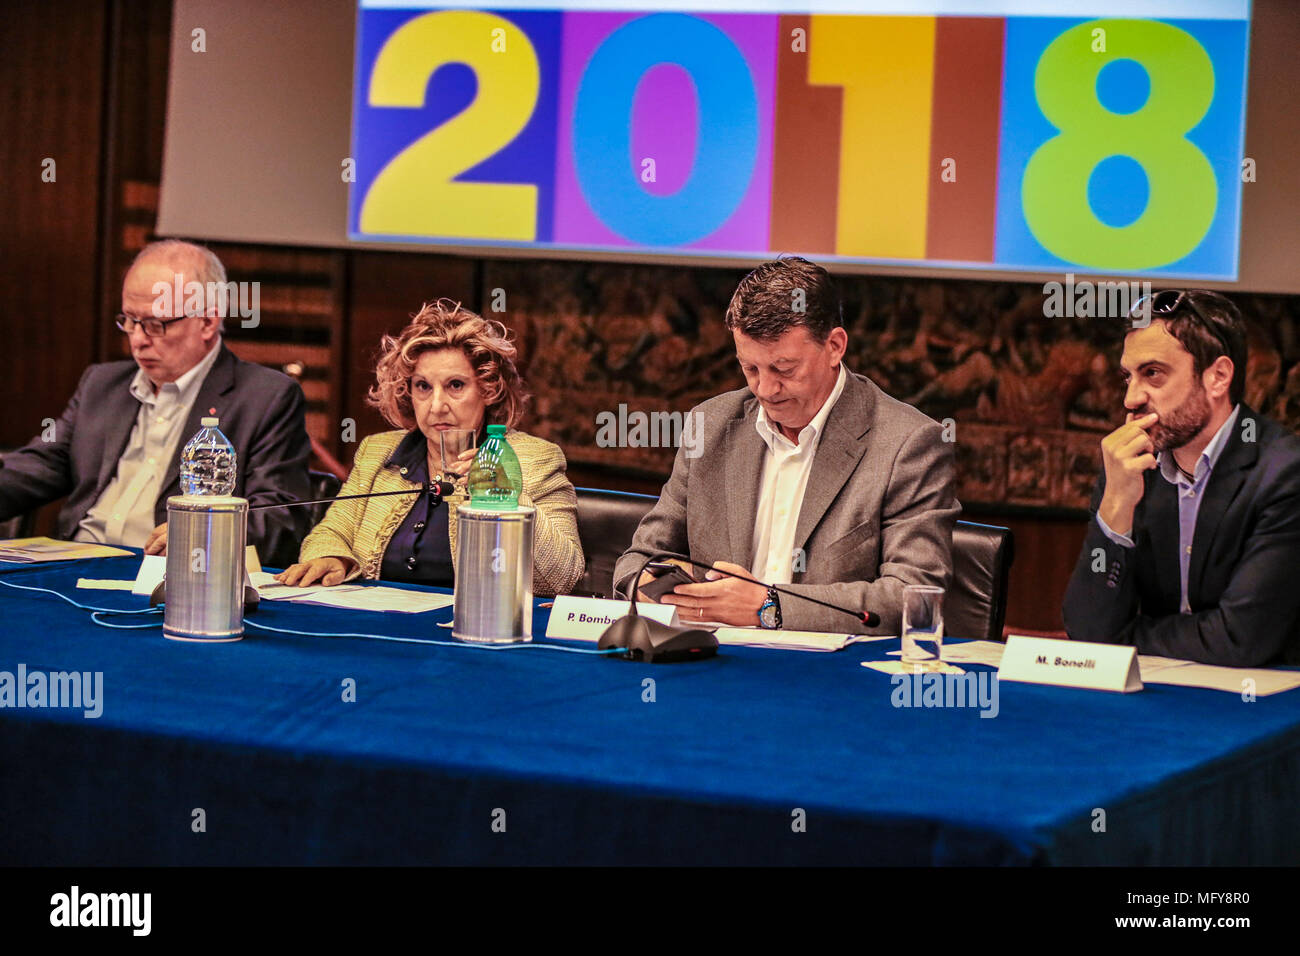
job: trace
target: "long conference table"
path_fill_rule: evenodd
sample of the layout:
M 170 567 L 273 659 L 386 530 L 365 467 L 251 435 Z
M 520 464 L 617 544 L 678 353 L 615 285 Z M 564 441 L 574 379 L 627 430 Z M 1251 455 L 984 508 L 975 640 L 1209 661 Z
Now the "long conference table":
M 1246 701 L 1225 692 L 1155 685 L 1128 695 L 1002 682 L 994 719 L 973 707 L 894 707 L 891 678 L 859 664 L 884 658 L 897 640 L 853 645 L 834 654 L 724 647 L 717 658 L 683 664 L 653 665 L 531 647 L 501 651 L 249 630 L 241 642 L 205 645 L 164 640 L 160 627 L 109 630 L 52 595 L 0 588 L 0 671 L 103 672 L 103 710 L 97 719 L 71 709 L 0 707 L 0 863 L 53 865 L 252 864 L 1066 864 L 1296 864 L 1300 854 L 1300 691 Z M 250 621 L 310 633 L 353 632 L 447 640 L 451 608 L 417 614 L 377 613 L 264 601 Z M 138 556 L 42 565 L 0 565 L 0 580 L 54 589 L 86 605 L 143 608 L 147 599 L 124 592 L 76 589 L 77 578 L 133 579 Z M 548 611 L 536 608 L 533 632 L 544 635 Z

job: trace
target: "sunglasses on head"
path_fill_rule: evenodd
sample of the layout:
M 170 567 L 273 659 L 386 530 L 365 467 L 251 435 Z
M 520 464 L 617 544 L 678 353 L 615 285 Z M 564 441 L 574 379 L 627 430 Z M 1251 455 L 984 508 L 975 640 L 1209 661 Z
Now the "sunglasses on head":
M 1157 293 L 1140 298 L 1130 310 L 1129 317 L 1147 317 L 1146 307 L 1149 302 L 1149 314 L 1151 318 L 1167 318 L 1173 316 L 1185 303 L 1203 324 L 1218 340 L 1225 355 L 1231 354 L 1228 343 L 1217 322 L 1208 315 L 1197 305 L 1193 295 L 1195 290 L 1163 290 Z

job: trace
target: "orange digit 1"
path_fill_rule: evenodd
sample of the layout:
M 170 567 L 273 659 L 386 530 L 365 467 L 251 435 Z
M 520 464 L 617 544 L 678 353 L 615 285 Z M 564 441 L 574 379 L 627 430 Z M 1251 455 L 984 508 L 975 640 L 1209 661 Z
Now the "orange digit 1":
M 474 70 L 478 86 L 476 97 L 465 110 L 426 134 L 391 159 L 368 190 L 359 215 L 361 232 L 382 235 L 408 235 L 533 241 L 536 237 L 538 187 L 531 184 L 456 182 L 454 178 L 501 150 L 526 126 L 536 106 L 541 82 L 537 56 L 528 37 L 507 19 L 478 11 L 444 11 L 423 15 L 401 26 L 383 45 L 370 76 L 369 105 L 383 107 L 422 107 L 429 78 L 443 64 L 462 63 Z
M 866 258 L 921 258 L 925 256 L 930 153 L 931 110 L 934 64 L 935 17 L 812 16 L 808 63 L 809 83 L 843 87 L 836 239 L 836 255 Z

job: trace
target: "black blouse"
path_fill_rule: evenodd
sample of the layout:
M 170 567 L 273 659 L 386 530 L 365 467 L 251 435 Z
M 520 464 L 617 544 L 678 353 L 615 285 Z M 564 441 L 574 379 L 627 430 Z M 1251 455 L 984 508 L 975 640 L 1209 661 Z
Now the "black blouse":
M 430 510 L 428 495 L 420 495 L 389 543 L 384 555 L 379 578 L 386 580 L 446 587 L 454 587 L 454 569 L 450 547 L 448 509 L 445 502 Z M 399 468 L 407 480 L 427 485 L 429 478 L 427 463 L 427 443 L 424 435 L 417 429 L 406 436 L 390 457 L 387 466 Z

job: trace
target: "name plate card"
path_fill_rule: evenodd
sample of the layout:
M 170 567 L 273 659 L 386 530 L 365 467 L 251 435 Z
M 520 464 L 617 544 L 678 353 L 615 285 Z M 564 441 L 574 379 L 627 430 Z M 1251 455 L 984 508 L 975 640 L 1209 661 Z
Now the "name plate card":
M 1012 635 L 1007 640 L 998 673 L 998 679 L 1126 693 L 1143 690 L 1135 647 L 1128 646 Z
M 562 595 L 555 598 L 547 626 L 546 637 L 596 641 L 613 622 L 627 615 L 629 608 L 629 601 L 602 599 Z M 638 602 L 636 606 L 639 614 L 668 625 L 678 625 L 677 610 L 675 605 Z
M 149 596 L 153 594 L 158 584 L 162 583 L 165 577 L 166 563 L 166 555 L 145 555 L 131 589 L 133 594 Z M 256 546 L 248 545 L 245 551 L 245 562 L 246 572 L 250 575 L 260 573 L 262 569 Z M 251 587 L 251 582 L 246 576 L 245 585 Z

